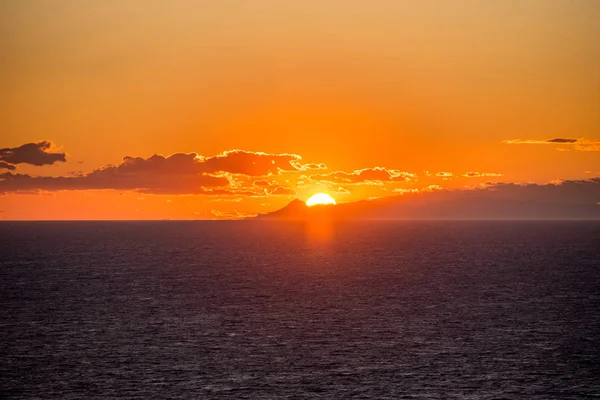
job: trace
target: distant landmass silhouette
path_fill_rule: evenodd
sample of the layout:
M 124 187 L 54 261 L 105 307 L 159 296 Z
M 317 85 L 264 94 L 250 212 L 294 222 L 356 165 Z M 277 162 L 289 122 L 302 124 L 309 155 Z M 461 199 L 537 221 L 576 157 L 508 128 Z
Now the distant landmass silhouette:
M 460 190 L 444 190 L 424 191 L 380 198 L 332 205 L 307 207 L 303 201 L 296 199 L 281 209 L 267 214 L 260 214 L 254 219 L 273 220 L 304 220 L 325 218 L 339 220 L 349 219 L 370 220 L 408 220 L 412 219 L 437 220 L 488 220 L 492 219 L 523 220 L 559 220 L 563 219 L 586 220 L 600 220 L 600 177 L 587 180 L 574 180 L 545 185 L 531 184 L 493 183 L 478 189 Z

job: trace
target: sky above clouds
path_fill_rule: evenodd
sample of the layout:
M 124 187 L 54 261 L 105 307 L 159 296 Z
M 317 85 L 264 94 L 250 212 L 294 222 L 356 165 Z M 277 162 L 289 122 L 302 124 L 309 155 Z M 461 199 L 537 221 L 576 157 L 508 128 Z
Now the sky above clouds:
M 8 0 L 0 4 L 0 50 L 5 58 L 0 67 L 0 219 L 53 219 L 228 218 L 273 211 L 296 197 L 305 199 L 316 191 L 328 191 L 340 202 L 388 196 L 435 185 L 448 189 L 477 188 L 489 181 L 518 184 L 592 179 L 600 174 L 600 43 L 597 39 L 600 4 L 594 0 L 514 0 L 336 1 L 279 2 L 274 0 L 201 2 L 156 0 L 111 2 Z

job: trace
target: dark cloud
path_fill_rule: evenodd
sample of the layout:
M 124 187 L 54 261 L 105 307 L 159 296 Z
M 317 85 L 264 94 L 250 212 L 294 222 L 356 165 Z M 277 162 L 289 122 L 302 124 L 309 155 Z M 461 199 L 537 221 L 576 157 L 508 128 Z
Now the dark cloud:
M 323 181 L 338 184 L 381 184 L 384 182 L 407 182 L 416 176 L 410 173 L 396 170 L 392 170 L 381 167 L 374 167 L 357 170 L 350 172 L 339 171 L 326 174 L 318 174 L 310 176 L 311 181 Z
M 265 194 L 263 192 L 244 189 L 232 189 L 219 187 L 213 188 L 198 187 L 194 189 L 176 188 L 164 188 L 142 189 L 137 189 L 137 192 L 148 194 L 177 195 L 197 195 L 220 196 L 261 196 Z
M 120 173 L 116 167 L 109 167 L 83 176 L 69 177 L 33 177 L 29 175 L 8 173 L 0 174 L 0 193 L 32 191 L 85 190 L 111 189 L 116 190 L 133 190 L 145 193 L 160 194 L 204 194 L 204 187 L 228 186 L 229 182 L 226 178 L 200 174 L 180 174 Z
M 108 166 L 102 170 L 111 170 L 115 173 L 124 174 L 144 174 L 142 173 L 175 175 L 188 174 L 199 174 L 207 171 L 202 164 L 199 157 L 194 153 L 185 154 L 183 153 L 177 153 L 167 157 L 159 155 L 154 155 L 146 159 L 139 157 L 131 157 L 127 156 L 123 158 L 123 162 L 117 166 Z
M 452 177 L 453 175 L 453 173 L 449 172 L 439 172 L 435 175 L 438 177 L 446 177 L 444 178 Z
M 552 138 L 554 139 L 549 139 L 545 142 L 552 143 L 574 143 L 578 142 L 578 139 L 562 138 Z
M 0 161 L 0 169 L 16 170 L 15 169 L 17 168 L 14 165 L 6 163 L 7 162 Z
M 278 174 L 282 171 L 295 171 L 300 170 L 293 164 L 301 159 L 300 155 L 290 154 L 271 154 L 260 152 L 251 152 L 239 150 L 232 150 L 213 157 L 202 158 L 198 161 L 201 166 L 202 172 L 210 173 L 225 172 L 250 176 L 257 176 L 274 175 Z
M 37 143 L 27 143 L 21 146 L 14 148 L 6 148 L 0 149 L 0 161 L 13 165 L 22 163 L 36 166 L 51 165 L 57 162 L 66 162 L 66 153 L 52 153 L 48 151 L 52 148 L 52 143 L 48 141 L 42 141 Z M 15 168 L 7 168 L 11 170 Z

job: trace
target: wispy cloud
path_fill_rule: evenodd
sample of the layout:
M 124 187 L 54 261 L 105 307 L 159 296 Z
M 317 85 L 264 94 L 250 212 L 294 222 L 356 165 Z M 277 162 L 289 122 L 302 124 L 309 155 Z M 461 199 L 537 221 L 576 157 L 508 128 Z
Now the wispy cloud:
M 409 193 L 417 193 L 421 191 L 420 189 L 414 188 L 407 189 L 403 188 L 396 188 L 391 191 L 393 192 L 402 194 Z
M 380 167 L 375 167 L 371 168 L 367 168 L 351 171 L 353 172 L 338 171 L 325 174 L 310 175 L 310 180 L 315 181 L 322 181 L 335 184 L 382 184 L 385 182 L 407 182 L 417 177 L 414 174 L 402 171 Z
M 330 190 L 330 192 L 342 194 L 347 194 L 352 193 L 348 189 L 342 186 L 334 186 L 328 190 Z
M 288 187 L 280 186 L 273 189 L 267 189 L 267 193 L 270 195 L 279 195 L 294 196 L 296 195 L 296 191 Z
M 315 163 L 301 164 L 301 163 L 297 161 L 293 161 L 292 164 L 296 169 L 300 171 L 317 170 L 327 170 L 327 166 L 323 163 L 319 163 L 319 164 Z
M 261 188 L 269 188 L 269 187 L 277 185 L 277 183 L 276 181 L 258 180 L 253 182 L 253 186 Z
M 479 172 L 477 172 L 471 171 L 466 173 L 462 176 L 470 178 L 489 177 L 499 177 L 504 176 L 500 173 L 499 173 Z
M 565 150 L 569 148 L 579 151 L 600 151 L 600 141 L 581 138 L 565 138 L 557 137 L 559 138 L 554 138 L 542 140 L 532 139 L 515 139 L 505 140 L 501 143 L 508 144 L 518 144 L 541 145 L 555 145 L 568 146 L 566 147 L 558 147 L 557 150 Z
M 393 192 L 403 194 L 421 193 L 426 192 L 430 192 L 443 190 L 445 189 L 438 185 L 428 185 L 430 186 L 423 187 L 419 189 L 420 188 L 411 188 L 407 189 L 405 188 L 396 188 L 391 191 Z
M 217 219 L 241 219 L 256 216 L 253 214 L 248 214 L 240 212 L 237 210 L 233 210 L 232 212 L 226 211 L 221 211 L 213 209 L 209 212 Z

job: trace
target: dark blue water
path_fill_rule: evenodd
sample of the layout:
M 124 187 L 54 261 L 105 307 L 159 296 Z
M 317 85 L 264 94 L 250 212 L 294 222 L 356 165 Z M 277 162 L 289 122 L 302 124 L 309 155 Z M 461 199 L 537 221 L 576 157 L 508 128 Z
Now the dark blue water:
M 295 223 L 261 222 L 6 222 L 0 224 L 1 363 L 0 368 L 1 398 L 220 398 L 243 399 L 275 398 L 378 399 L 416 398 L 431 399 L 574 399 L 600 397 L 600 222 L 358 222 L 316 227 Z

